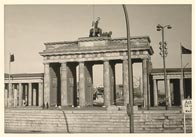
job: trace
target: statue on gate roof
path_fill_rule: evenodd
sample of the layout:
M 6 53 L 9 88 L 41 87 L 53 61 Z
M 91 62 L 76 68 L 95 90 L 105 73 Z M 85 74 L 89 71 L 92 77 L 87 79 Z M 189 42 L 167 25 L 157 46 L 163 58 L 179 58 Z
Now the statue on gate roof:
M 92 25 L 93 28 L 90 29 L 90 32 L 89 37 L 97 37 L 102 35 L 102 29 L 98 27 L 98 24 L 100 20 L 100 17 L 97 17 L 97 20 L 94 22 L 93 20 Z
M 100 17 L 97 17 L 97 20 L 92 22 L 92 27 L 94 27 L 90 29 L 89 37 L 101 37 L 99 36 L 106 37 L 111 37 L 112 33 L 112 31 L 106 32 L 102 32 L 102 29 L 98 27 L 99 21 L 100 21 Z

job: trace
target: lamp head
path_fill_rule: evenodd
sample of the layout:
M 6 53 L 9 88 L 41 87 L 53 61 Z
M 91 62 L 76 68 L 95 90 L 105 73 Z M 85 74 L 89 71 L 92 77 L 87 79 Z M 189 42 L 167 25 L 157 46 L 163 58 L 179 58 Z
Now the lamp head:
M 166 27 L 169 29 L 173 28 L 169 25 Z
M 157 28 L 157 31 L 161 31 L 161 29 L 159 28 Z
M 163 28 L 162 27 L 159 23 L 157 26 L 157 29 Z

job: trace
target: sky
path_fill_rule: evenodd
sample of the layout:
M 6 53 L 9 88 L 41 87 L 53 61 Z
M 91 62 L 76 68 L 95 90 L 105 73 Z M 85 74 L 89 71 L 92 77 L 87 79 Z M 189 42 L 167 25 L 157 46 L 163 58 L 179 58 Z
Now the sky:
M 14 53 L 15 57 L 15 61 L 11 65 L 11 73 L 30 73 L 43 72 L 43 58 L 38 54 L 45 49 L 44 43 L 48 42 L 69 41 L 76 40 L 80 37 L 88 37 L 93 19 L 99 17 L 101 18 L 99 26 L 104 31 L 112 31 L 112 38 L 126 37 L 126 27 L 124 13 L 121 5 L 5 5 L 4 10 L 4 39 L 5 45 L 4 49 L 5 65 L 5 73 L 8 73 L 9 53 Z M 191 5 L 127 5 L 130 25 L 130 36 L 149 36 L 151 40 L 151 45 L 154 51 L 154 54 L 151 59 L 152 60 L 153 68 L 163 68 L 162 58 L 159 54 L 159 43 L 162 37 L 161 32 L 156 31 L 156 27 L 158 24 L 165 25 L 171 25 L 173 29 L 165 29 L 165 40 L 168 44 L 168 55 L 166 58 L 166 68 L 178 68 L 181 66 L 180 61 L 180 43 L 187 48 L 191 50 L 192 36 L 191 37 L 192 29 L 192 10 Z M 186 67 L 191 67 L 191 55 L 183 55 L 183 66 L 188 63 L 190 64 Z M 140 69 L 141 64 L 133 66 L 138 68 L 133 72 L 140 76 Z M 101 66 L 97 66 L 96 70 L 103 71 Z M 118 70 L 121 71 L 121 65 L 118 65 Z

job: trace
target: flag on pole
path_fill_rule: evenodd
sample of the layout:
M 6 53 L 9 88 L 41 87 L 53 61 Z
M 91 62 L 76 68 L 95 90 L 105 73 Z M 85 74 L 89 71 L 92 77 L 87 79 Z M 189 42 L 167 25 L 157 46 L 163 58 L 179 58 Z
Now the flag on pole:
M 11 54 L 10 57 L 10 62 L 14 62 L 14 54 Z
M 191 54 L 192 53 L 190 49 L 188 49 L 181 45 L 181 54 Z
M 181 84 L 180 91 L 180 95 L 181 103 L 182 105 L 182 100 L 184 100 L 184 95 L 185 91 L 184 86 L 184 71 L 182 57 L 183 55 L 182 54 L 192 54 L 192 51 L 191 50 L 186 48 L 180 43 L 181 50 L 181 81 L 180 86 Z

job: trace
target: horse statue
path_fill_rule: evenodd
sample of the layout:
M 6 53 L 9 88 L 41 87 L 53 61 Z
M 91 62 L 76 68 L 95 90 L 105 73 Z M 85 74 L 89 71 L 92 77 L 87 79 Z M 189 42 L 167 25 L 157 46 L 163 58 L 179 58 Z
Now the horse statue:
M 93 28 L 90 29 L 90 32 L 89 37 L 97 37 L 102 35 L 102 29 L 98 27 L 98 23 L 99 23 L 100 18 L 99 16 L 95 22 L 93 20 L 92 25 Z
M 112 33 L 112 31 L 108 31 L 110 32 L 103 32 L 101 36 L 107 37 L 111 37 Z

